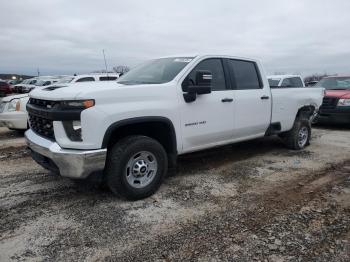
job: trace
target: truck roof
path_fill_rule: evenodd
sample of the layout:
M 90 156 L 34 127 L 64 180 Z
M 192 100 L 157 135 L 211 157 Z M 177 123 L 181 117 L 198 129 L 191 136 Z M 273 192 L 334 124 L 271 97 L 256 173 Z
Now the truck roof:
M 163 58 L 170 58 L 175 57 L 173 58 L 180 57 L 187 57 L 200 58 L 204 58 L 209 57 L 207 58 L 213 57 L 228 58 L 240 60 L 245 60 L 257 62 L 260 60 L 253 58 L 249 58 L 245 57 L 235 56 L 223 54 L 179 54 L 177 55 L 168 55 L 156 58 L 154 59 Z

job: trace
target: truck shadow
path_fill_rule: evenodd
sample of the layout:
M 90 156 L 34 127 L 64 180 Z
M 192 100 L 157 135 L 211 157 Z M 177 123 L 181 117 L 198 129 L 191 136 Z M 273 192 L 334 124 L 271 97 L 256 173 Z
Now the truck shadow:
M 193 170 L 198 171 L 204 171 L 212 168 L 216 168 L 231 162 L 241 161 L 258 155 L 262 155 L 269 152 L 274 152 L 277 154 L 282 154 L 290 151 L 286 148 L 281 140 L 278 137 L 274 136 L 270 137 L 261 138 L 253 140 L 215 148 L 193 153 L 188 154 L 178 157 L 178 163 L 177 168 L 175 172 L 173 171 L 171 175 L 179 175 L 193 172 Z
M 6 127 L 0 127 L 0 140 L 10 139 L 19 138 L 23 137 L 24 135 L 24 131 L 11 130 Z
M 214 148 L 179 156 L 176 169 L 170 169 L 168 175 L 169 177 L 178 176 L 185 176 L 190 175 L 195 172 L 204 172 L 214 168 L 218 168 L 227 164 L 233 163 L 244 160 L 248 160 L 256 156 L 263 155 L 267 153 L 271 153 L 275 155 L 308 157 L 312 153 L 307 150 L 295 151 L 287 149 L 280 138 L 276 136 L 271 136 L 257 139 Z M 83 181 L 76 181 L 76 185 L 82 192 L 89 191 L 93 188 L 96 190 L 105 192 L 106 196 L 110 196 L 109 188 L 100 183 L 95 183 L 99 180 L 92 176 L 88 179 Z

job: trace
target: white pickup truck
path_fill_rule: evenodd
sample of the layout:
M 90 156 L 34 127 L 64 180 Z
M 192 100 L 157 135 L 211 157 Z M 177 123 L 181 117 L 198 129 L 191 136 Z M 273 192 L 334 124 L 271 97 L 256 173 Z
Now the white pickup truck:
M 267 76 L 268 80 L 269 83 L 271 88 L 304 88 L 305 86 L 305 84 L 301 76 L 299 75 L 270 75 L 272 76 Z
M 289 148 L 298 150 L 303 148 L 309 144 L 311 133 L 309 118 L 320 106 L 324 93 L 323 88 L 304 88 L 297 91 L 290 89 L 271 89 L 259 61 L 236 57 L 203 55 L 205 56 L 170 57 L 153 60 L 145 63 L 127 73 L 116 82 L 98 82 L 72 88 L 67 87 L 51 88 L 31 91 L 28 106 L 30 128 L 25 135 L 33 157 L 38 163 L 50 170 L 58 172 L 63 176 L 75 179 L 87 178 L 91 174 L 100 174 L 114 193 L 130 199 L 140 199 L 151 195 L 158 189 L 169 167 L 175 166 L 178 155 L 227 144 L 276 134 L 283 138 Z

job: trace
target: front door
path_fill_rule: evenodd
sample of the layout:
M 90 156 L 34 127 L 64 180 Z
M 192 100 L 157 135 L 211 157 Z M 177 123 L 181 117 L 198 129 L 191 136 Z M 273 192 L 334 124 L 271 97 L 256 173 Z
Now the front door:
M 223 67 L 223 61 L 219 58 L 211 58 L 200 61 L 187 77 L 190 82 L 195 83 L 195 79 L 196 71 L 203 70 L 212 72 L 212 91 L 210 94 L 198 95 L 195 101 L 188 103 L 181 97 L 180 100 L 182 133 L 183 143 L 183 151 L 188 152 L 198 150 L 205 147 L 213 146 L 217 144 L 223 144 L 232 139 L 234 120 L 233 112 L 234 114 L 233 92 L 235 91 L 229 89 L 229 86 L 225 79 L 225 75 Z

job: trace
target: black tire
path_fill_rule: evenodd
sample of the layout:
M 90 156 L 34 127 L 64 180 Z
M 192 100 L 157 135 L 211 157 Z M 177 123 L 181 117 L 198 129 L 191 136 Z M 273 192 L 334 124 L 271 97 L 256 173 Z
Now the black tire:
M 293 150 L 300 150 L 304 148 L 310 144 L 311 134 L 311 128 L 310 121 L 307 119 L 301 119 L 297 118 L 294 123 L 293 127 L 290 131 L 280 134 L 280 136 L 284 142 L 287 147 Z M 301 142 L 299 139 L 299 136 L 302 131 L 306 131 L 307 129 L 307 136 L 306 141 Z
M 156 192 L 160 186 L 167 172 L 168 166 L 168 161 L 166 152 L 161 144 L 157 141 L 151 138 L 144 136 L 130 136 L 120 140 L 109 149 L 105 171 L 107 185 L 113 193 L 131 200 L 136 200 L 145 198 L 150 196 Z M 149 152 L 155 157 L 157 169 L 152 175 L 152 180 L 146 185 L 138 189 L 136 183 L 133 187 L 128 181 L 127 177 L 134 175 L 127 172 L 127 168 L 129 161 L 132 161 L 133 157 L 140 152 Z
M 319 122 L 319 115 L 317 114 L 313 115 L 312 114 L 310 121 L 312 125 L 317 125 Z

